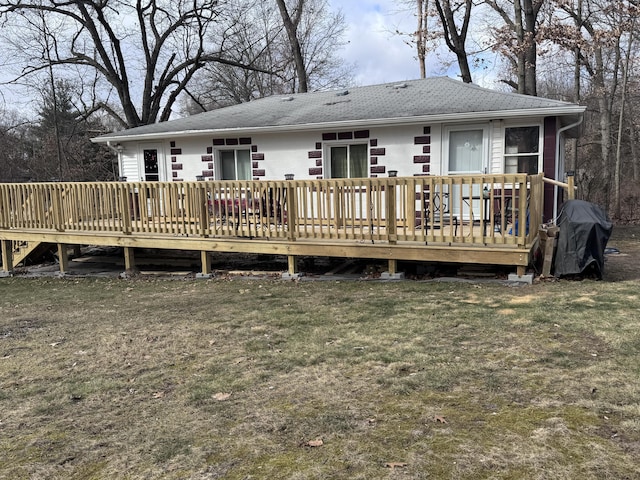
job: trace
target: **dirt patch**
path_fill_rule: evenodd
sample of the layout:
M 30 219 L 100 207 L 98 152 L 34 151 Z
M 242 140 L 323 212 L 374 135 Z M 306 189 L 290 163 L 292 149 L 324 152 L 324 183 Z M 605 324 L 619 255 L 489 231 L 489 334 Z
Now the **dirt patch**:
M 633 226 L 624 226 L 614 227 L 612 235 L 608 243 L 609 253 L 605 257 L 605 267 L 603 279 L 606 281 L 615 281 L 640 280 L 640 269 L 639 265 L 640 255 L 640 226 Z

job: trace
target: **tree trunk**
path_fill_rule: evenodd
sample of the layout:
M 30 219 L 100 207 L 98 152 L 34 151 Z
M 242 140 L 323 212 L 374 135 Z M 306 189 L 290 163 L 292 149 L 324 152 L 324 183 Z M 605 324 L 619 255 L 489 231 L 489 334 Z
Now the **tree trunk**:
M 523 4 L 524 32 L 523 38 L 524 42 L 524 74 L 525 84 L 524 93 L 533 96 L 537 96 L 537 66 L 537 39 L 535 38 L 536 32 L 536 21 L 537 13 L 534 9 L 532 0 L 522 0 Z
M 426 78 L 426 40 L 428 32 L 428 16 L 429 0 L 417 0 L 417 12 L 418 22 L 416 34 L 416 44 L 420 73 L 420 78 Z
M 470 20 L 472 5 L 472 0 L 464 0 L 465 9 L 462 24 L 459 31 L 456 21 L 454 13 L 449 0 L 435 0 L 435 5 L 437 9 L 443 29 L 444 37 L 445 42 L 450 51 L 456 54 L 457 60 L 460 70 L 462 80 L 466 83 L 472 83 L 471 70 L 468 61 L 468 56 L 466 50 L 466 39 Z
M 306 69 L 300 43 L 297 34 L 297 29 L 299 18 L 298 14 L 298 21 L 293 20 L 286 7 L 285 0 L 276 0 L 283 22 L 286 31 L 289 39 L 296 68 L 299 83 L 298 92 L 303 93 L 308 91 L 308 82 Z M 298 12 L 302 11 L 304 0 L 298 0 Z

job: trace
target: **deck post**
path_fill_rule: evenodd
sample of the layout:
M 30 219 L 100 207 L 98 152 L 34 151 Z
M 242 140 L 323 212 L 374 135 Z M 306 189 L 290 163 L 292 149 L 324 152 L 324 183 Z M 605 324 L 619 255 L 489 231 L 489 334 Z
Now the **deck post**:
M 199 210 L 200 237 L 207 237 L 206 230 L 207 232 L 209 222 L 208 217 L 208 201 L 204 184 L 199 183 L 197 184 L 198 188 Z
M 571 172 L 567 172 L 568 195 L 568 199 L 571 200 L 575 199 L 575 180 L 574 173 L 572 170 Z
M 0 277 L 5 277 L 10 276 L 13 271 L 14 266 L 13 261 L 12 240 L 1 240 L 0 242 L 2 258 L 2 270 L 0 270 Z
M 128 189 L 126 184 L 119 184 L 121 208 L 120 213 L 122 224 L 122 230 L 124 234 L 129 235 L 132 233 L 132 226 L 131 222 L 132 210 L 129 204 L 129 198 L 127 194 Z
M 61 187 L 58 185 L 54 185 L 51 191 L 52 199 L 52 209 L 54 224 L 55 229 L 60 232 L 64 231 L 63 220 L 62 195 Z
M 389 244 L 396 244 L 397 242 L 396 196 L 395 182 L 391 181 L 386 185 L 386 217 L 387 233 Z
M 397 271 L 397 260 L 395 259 L 390 259 L 388 262 L 388 271 L 391 276 L 396 275 Z
M 68 248 L 67 244 L 59 243 L 57 245 L 57 251 L 58 255 L 59 265 L 60 274 L 65 274 L 69 269 L 69 263 Z
M 196 275 L 196 278 L 201 279 L 207 279 L 212 277 L 211 264 L 211 257 L 208 251 L 204 250 L 200 252 L 201 260 L 201 267 L 202 271 Z
M 297 208 L 296 203 L 296 188 L 292 180 L 291 181 L 287 181 L 287 185 L 286 189 L 287 193 L 286 205 L 287 209 L 287 225 L 289 233 L 289 241 L 295 241 L 296 237 L 295 226 L 297 222 L 296 217 Z
M 135 268 L 135 263 L 134 248 L 132 247 L 124 247 L 125 272 L 133 271 L 136 267 Z
M 298 274 L 297 256 L 293 255 L 288 255 L 287 260 L 288 258 L 288 274 L 292 276 L 294 276 Z

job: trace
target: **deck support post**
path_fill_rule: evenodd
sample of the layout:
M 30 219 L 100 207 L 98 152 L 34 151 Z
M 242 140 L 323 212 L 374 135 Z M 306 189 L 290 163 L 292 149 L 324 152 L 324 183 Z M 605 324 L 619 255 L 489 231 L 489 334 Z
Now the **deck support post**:
M 398 272 L 397 265 L 397 259 L 388 259 L 388 271 L 382 272 L 381 277 L 382 280 L 401 280 L 405 278 L 403 272 Z
M 69 263 L 68 248 L 67 244 L 59 243 L 57 245 L 57 251 L 58 255 L 59 265 L 60 274 L 64 275 L 68 272 L 69 268 Z
M 523 277 L 526 273 L 526 267 L 521 265 L 518 265 L 516 268 L 516 272 L 518 277 Z
M 13 262 L 12 240 L 1 240 L 0 242 L 2 258 L 2 270 L 0 270 L 0 277 L 7 277 L 11 275 L 14 267 Z
M 298 279 L 301 275 L 298 271 L 297 256 L 293 255 L 287 255 L 288 265 L 288 271 L 282 275 L 282 279 L 289 279 L 294 280 Z
M 297 258 L 295 255 L 288 255 L 287 260 L 288 258 L 288 272 L 290 275 L 294 275 L 298 273 Z
M 125 272 L 129 272 L 134 270 L 136 267 L 135 268 L 135 263 L 134 248 L 130 247 L 124 247 Z
M 390 259 L 388 262 L 388 270 L 389 274 L 393 276 L 394 275 L 397 273 L 397 260 L 395 259 Z
M 212 277 L 211 264 L 211 257 L 208 251 L 203 250 L 200 252 L 201 260 L 201 269 L 202 269 L 201 273 L 196 274 L 196 278 L 201 279 L 208 279 Z

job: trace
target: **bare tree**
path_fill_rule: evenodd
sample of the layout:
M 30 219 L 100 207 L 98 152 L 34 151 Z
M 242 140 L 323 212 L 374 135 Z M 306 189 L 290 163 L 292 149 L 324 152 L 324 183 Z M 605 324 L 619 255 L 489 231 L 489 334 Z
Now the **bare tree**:
M 420 74 L 420 78 L 426 78 L 426 66 L 427 44 L 429 37 L 429 24 L 428 20 L 429 16 L 429 0 L 416 0 L 417 12 L 417 28 L 415 34 L 415 42 L 419 64 Z
M 516 81 L 508 79 L 502 80 L 520 93 L 537 96 L 536 75 L 538 36 L 538 16 L 542 7 L 549 0 L 484 0 L 484 2 L 497 12 L 504 22 L 505 26 L 495 29 L 496 43 L 495 49 L 508 59 L 516 72 Z
M 637 123 L 632 112 L 638 108 L 637 99 L 640 92 L 632 70 L 637 59 L 636 45 L 638 6 L 636 1 L 582 0 L 555 0 L 556 10 L 552 20 L 540 33 L 560 48 L 573 55 L 575 62 L 573 78 L 575 84 L 573 101 L 581 101 L 589 106 L 580 157 L 576 157 L 575 168 L 585 173 L 584 177 L 592 200 L 612 208 L 612 216 L 620 218 L 624 204 L 624 191 L 632 192 L 633 198 L 638 198 L 637 186 L 633 187 L 634 172 L 637 172 Z
M 472 0 L 396 0 L 403 10 L 408 10 L 412 11 L 417 20 L 416 32 L 406 33 L 396 29 L 395 33 L 409 38 L 405 42 L 416 49 L 417 57 L 419 64 L 421 78 L 426 78 L 426 60 L 429 42 L 436 44 L 443 40 L 447 48 L 455 55 L 460 71 L 460 76 L 465 83 L 472 83 L 472 75 L 469 60 L 472 55 L 467 50 L 467 39 L 471 22 L 471 15 L 473 4 Z M 437 18 L 437 21 L 430 21 L 430 18 Z
M 274 3 L 240 0 L 231 5 L 226 5 L 224 22 L 219 23 L 212 35 L 225 39 L 224 50 L 242 63 L 254 65 L 257 69 L 251 70 L 223 64 L 210 64 L 202 70 L 188 90 L 190 96 L 186 104 L 186 111 L 192 113 L 248 101 L 270 95 L 292 93 L 299 91 L 299 76 L 288 38 L 278 8 Z M 352 82 L 352 66 L 344 62 L 338 55 L 346 27 L 343 15 L 330 9 L 327 0 L 306 0 L 297 28 L 297 34 L 305 62 L 304 67 L 308 91 L 349 86 Z
M 305 0 L 297 0 L 293 7 L 289 10 L 284 0 L 276 0 L 289 41 L 298 77 L 299 84 L 298 89 L 299 92 L 308 92 L 308 75 L 305 67 L 305 63 L 299 38 L 298 37 L 298 28 L 304 7 Z
M 468 54 L 466 48 L 466 41 L 470 23 L 472 7 L 472 0 L 434 0 L 435 6 L 437 10 L 443 30 L 443 37 L 446 44 L 450 51 L 456 55 L 463 82 L 468 83 L 472 83 L 472 75 L 468 60 Z
M 206 42 L 210 30 L 218 19 L 219 4 L 217 0 L 190 1 L 186 0 L 70 0 L 62 2 L 54 0 L 0 0 L 0 18 L 6 43 L 13 45 L 13 52 L 25 59 L 25 68 L 16 76 L 15 81 L 22 81 L 52 67 L 61 75 L 72 73 L 83 78 L 95 78 L 91 111 L 103 109 L 116 118 L 122 127 L 131 127 L 169 119 L 177 97 L 184 93 L 195 74 L 207 64 L 213 62 L 248 68 L 256 68 L 228 58 L 220 47 Z M 43 58 L 40 51 L 31 49 L 32 40 L 43 33 L 33 26 L 40 15 L 46 16 L 47 22 L 57 26 L 55 44 L 51 45 L 51 58 Z M 114 92 L 118 102 L 113 102 Z

